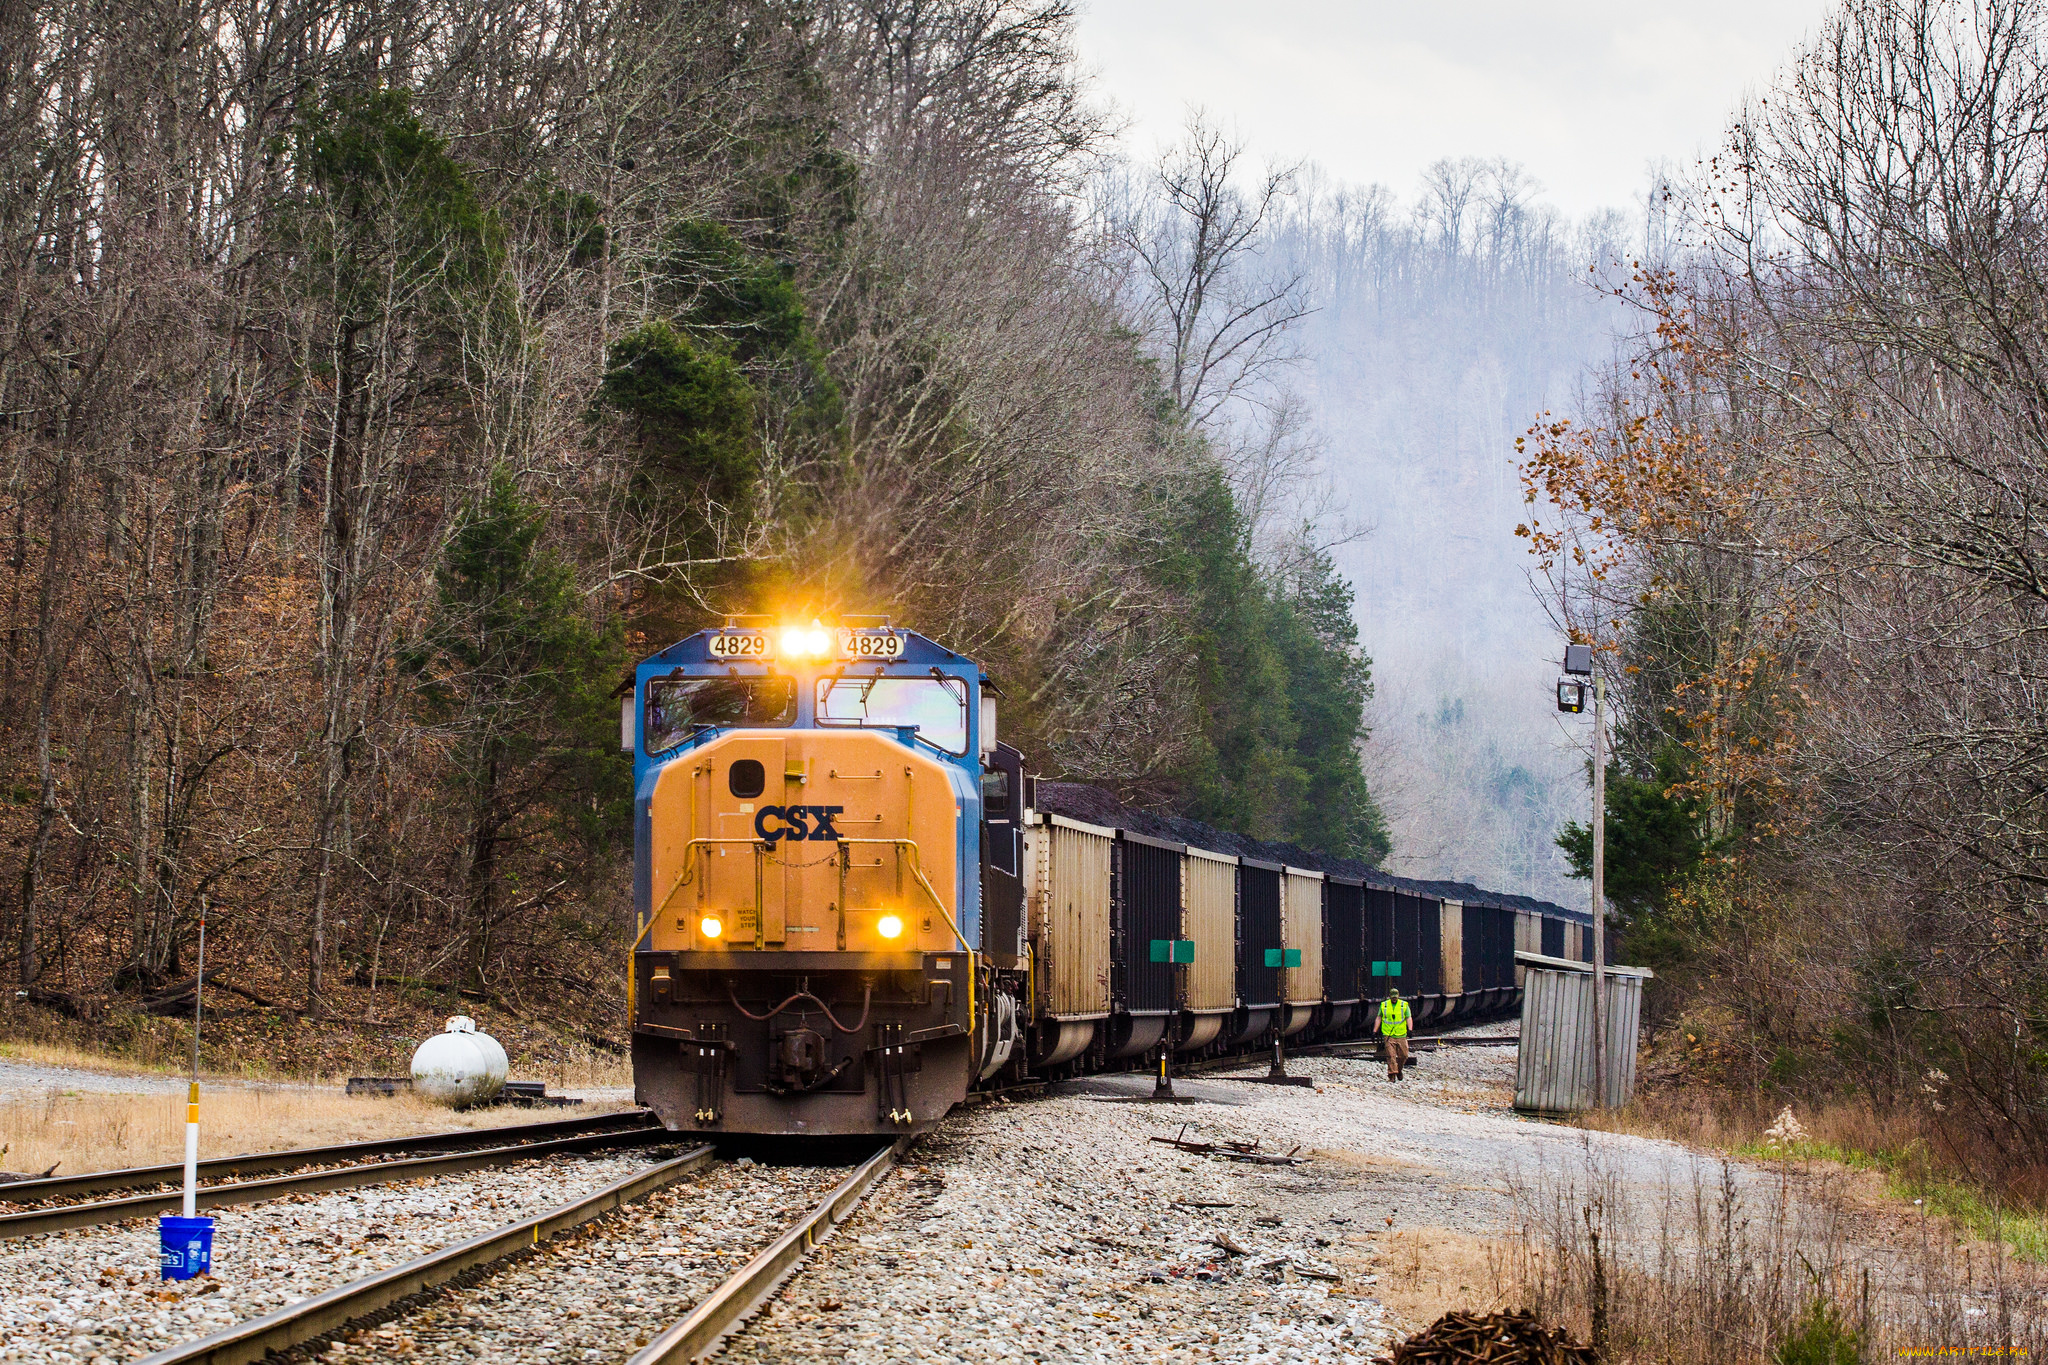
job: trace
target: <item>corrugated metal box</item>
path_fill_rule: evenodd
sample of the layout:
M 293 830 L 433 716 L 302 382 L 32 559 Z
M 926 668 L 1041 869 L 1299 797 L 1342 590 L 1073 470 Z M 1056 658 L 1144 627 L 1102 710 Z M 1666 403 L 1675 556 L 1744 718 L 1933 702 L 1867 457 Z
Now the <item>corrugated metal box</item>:
M 1414 976 L 1409 989 L 1424 995 L 1440 994 L 1443 989 L 1442 921 L 1441 902 L 1434 898 L 1421 898 L 1418 903 L 1417 927 L 1418 945 L 1413 955 L 1419 969 Z
M 1110 1009 L 1111 862 L 1114 831 L 1048 815 L 1040 832 L 1045 854 L 1039 863 L 1034 913 L 1046 1012 L 1058 1017 L 1103 1018 Z
M 1288 867 L 1284 872 L 1282 899 L 1282 946 L 1300 951 L 1299 966 L 1283 968 L 1282 998 L 1290 1004 L 1318 1004 L 1324 999 L 1323 873 Z
M 1116 1006 L 1135 1015 L 1164 1013 L 1177 1008 L 1178 971 L 1169 946 L 1179 938 L 1183 915 L 1182 846 L 1151 839 L 1124 831 L 1119 837 L 1115 900 L 1119 922 L 1112 940 L 1117 959 Z M 1169 945 L 1166 955 L 1154 955 L 1154 943 Z
M 1445 995 L 1457 995 L 1465 989 L 1468 969 L 1476 945 L 1468 942 L 1465 933 L 1466 909 L 1461 902 L 1446 900 L 1441 903 L 1442 990 Z
M 1184 1008 L 1195 1012 L 1229 1010 L 1235 1006 L 1235 945 L 1236 859 L 1191 848 L 1186 850 L 1183 874 L 1185 901 L 1184 936 L 1195 943 L 1195 959 L 1186 973 Z
M 1515 936 L 1514 947 L 1518 955 L 1525 952 L 1539 954 L 1545 952 L 1542 937 L 1542 921 L 1536 913 L 1517 911 L 1515 915 Z M 1518 988 L 1523 985 L 1526 967 L 1518 961 L 1515 968 L 1514 983 Z
M 1243 1005 L 1252 1008 L 1277 1005 L 1281 1000 L 1282 969 L 1276 960 L 1269 965 L 1268 951 L 1281 949 L 1282 920 L 1281 885 L 1284 869 L 1280 864 L 1240 858 L 1238 870 L 1237 991 Z
M 1595 1091 L 1593 1056 L 1593 974 L 1588 964 L 1538 954 L 1517 953 L 1517 965 L 1525 969 L 1514 1108 L 1537 1113 L 1569 1113 L 1592 1108 Z M 1643 981 L 1654 975 L 1648 968 L 1609 965 L 1606 969 L 1609 1067 L 1607 1105 L 1618 1108 L 1632 1096 Z
M 1324 982 L 1326 992 L 1332 1001 L 1341 1004 L 1360 999 L 1364 988 L 1361 983 L 1365 931 L 1363 922 L 1365 891 L 1360 883 L 1339 877 L 1330 877 L 1325 881 L 1324 924 Z

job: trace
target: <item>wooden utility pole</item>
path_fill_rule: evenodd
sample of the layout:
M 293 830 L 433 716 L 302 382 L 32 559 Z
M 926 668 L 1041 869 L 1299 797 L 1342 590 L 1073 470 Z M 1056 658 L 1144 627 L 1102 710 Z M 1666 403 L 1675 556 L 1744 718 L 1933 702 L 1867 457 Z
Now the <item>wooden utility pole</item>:
M 1605 970 L 1604 905 L 1604 686 L 1597 672 L 1594 677 L 1592 866 L 1591 883 L 1591 909 L 1593 921 L 1593 1049 L 1596 1084 L 1593 1108 L 1603 1109 L 1607 1106 L 1609 1069 L 1607 1065 L 1606 1028 L 1607 1020 Z

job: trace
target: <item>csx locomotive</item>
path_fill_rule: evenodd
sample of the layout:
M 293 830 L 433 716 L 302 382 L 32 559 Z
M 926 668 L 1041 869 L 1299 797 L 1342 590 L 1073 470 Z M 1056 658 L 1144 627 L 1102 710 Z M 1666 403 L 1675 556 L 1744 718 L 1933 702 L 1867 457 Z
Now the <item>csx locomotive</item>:
M 622 744 L 634 753 L 636 936 L 628 981 L 637 1095 L 673 1129 L 802 1136 L 905 1133 L 933 1124 L 972 1090 L 1014 1080 L 1262 1046 L 1271 1038 L 1355 1034 L 1365 1023 L 1360 1002 L 1399 982 L 1425 1020 L 1475 1014 L 1513 1004 L 1516 947 L 1584 957 L 1580 913 L 1459 885 L 1402 882 L 1365 866 L 1118 807 L 1094 788 L 1026 781 L 1022 754 L 997 740 L 997 688 L 976 662 L 877 617 L 776 627 L 736 617 L 640 663 L 622 715 Z

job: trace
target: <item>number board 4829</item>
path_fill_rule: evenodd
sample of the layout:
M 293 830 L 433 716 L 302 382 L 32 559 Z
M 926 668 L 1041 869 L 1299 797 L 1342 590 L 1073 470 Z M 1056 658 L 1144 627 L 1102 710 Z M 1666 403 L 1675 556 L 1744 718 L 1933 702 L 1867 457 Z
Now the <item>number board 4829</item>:
M 765 633 L 756 631 L 728 631 L 712 633 L 708 641 L 709 652 L 714 659 L 765 659 L 769 654 L 769 639 Z
M 899 658 L 905 653 L 905 638 L 902 633 L 889 630 L 849 630 L 843 635 L 842 646 L 846 657 L 856 660 L 890 660 Z

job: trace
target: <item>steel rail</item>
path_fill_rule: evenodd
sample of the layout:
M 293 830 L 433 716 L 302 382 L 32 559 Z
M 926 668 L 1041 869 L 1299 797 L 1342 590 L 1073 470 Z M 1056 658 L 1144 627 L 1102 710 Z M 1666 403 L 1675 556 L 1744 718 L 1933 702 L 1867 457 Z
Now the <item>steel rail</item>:
M 665 1128 L 655 1127 L 588 1134 L 540 1142 L 341 1167 L 317 1172 L 203 1187 L 196 1192 L 196 1207 L 203 1208 L 258 1202 L 288 1194 L 321 1192 L 433 1175 L 445 1175 L 543 1156 L 585 1152 L 606 1147 L 647 1145 L 674 1140 Z M 38 1208 L 0 1216 L 0 1240 L 96 1225 L 176 1210 L 182 1206 L 182 1191 L 172 1189 L 130 1198 Z
M 507 1143 L 522 1138 L 544 1139 L 617 1129 L 657 1126 L 658 1120 L 648 1111 L 638 1110 L 599 1116 L 420 1135 L 311 1148 L 289 1149 L 216 1158 L 198 1163 L 199 1179 L 287 1171 L 302 1166 L 441 1148 Z M 182 1181 L 182 1163 L 91 1172 L 0 1184 L 0 1203 L 22 1204 Z
M 1286 1049 L 1287 1058 L 1322 1057 L 1353 1060 L 1375 1058 L 1380 1055 L 1381 1043 L 1377 1035 L 1366 1038 L 1300 1045 Z M 1257 1066 L 1271 1057 L 1269 1052 L 1247 1050 L 1223 1056 L 1175 1064 L 1175 1075 L 1197 1075 L 1220 1070 L 1242 1069 Z M 1420 1052 L 1433 1052 L 1449 1047 L 1519 1046 L 1519 1034 L 1487 1037 L 1441 1036 L 1410 1036 L 1411 1055 L 1418 1050 L 1414 1045 L 1421 1044 Z
M 328 1291 L 197 1340 L 150 1354 L 138 1365 L 242 1365 L 263 1360 L 266 1355 L 332 1333 L 349 1322 L 433 1288 L 469 1270 L 495 1262 L 656 1191 L 701 1168 L 711 1160 L 715 1149 L 706 1144 L 663 1164 L 617 1182 L 589 1196 Z
M 691 1312 L 632 1356 L 627 1365 L 683 1365 L 709 1357 L 728 1334 L 740 1327 L 800 1264 L 810 1250 L 850 1217 L 862 1198 L 891 1168 L 913 1138 L 906 1136 L 877 1152 L 775 1241 L 716 1289 Z
M 1427 1050 L 1436 1050 L 1447 1047 L 1466 1047 L 1519 1046 L 1519 1035 L 1482 1037 L 1452 1036 L 1410 1036 L 1411 1050 L 1418 1045 L 1427 1045 Z M 1372 1038 L 1307 1045 L 1289 1051 L 1291 1056 L 1315 1055 L 1339 1057 L 1377 1054 L 1381 1042 L 1376 1036 Z

